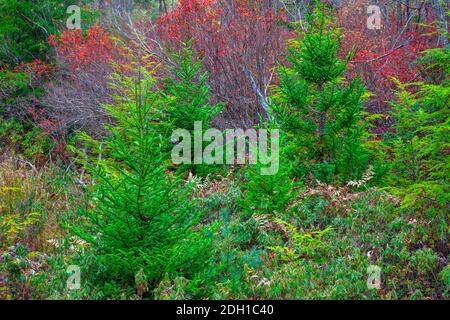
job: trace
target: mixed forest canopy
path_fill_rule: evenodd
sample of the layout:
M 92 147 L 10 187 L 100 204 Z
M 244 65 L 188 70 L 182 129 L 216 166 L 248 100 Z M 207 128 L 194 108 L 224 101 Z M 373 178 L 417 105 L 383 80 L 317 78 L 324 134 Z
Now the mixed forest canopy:
M 449 237 L 450 136 L 449 127 L 450 82 L 449 0 L 330 0 L 36 0 L 30 1 L 0 0 L 0 237 L 0 299 L 448 299 L 450 294 Z M 183 151 L 184 162 L 174 161 L 174 151 Z M 237 160 L 227 156 L 236 150 Z

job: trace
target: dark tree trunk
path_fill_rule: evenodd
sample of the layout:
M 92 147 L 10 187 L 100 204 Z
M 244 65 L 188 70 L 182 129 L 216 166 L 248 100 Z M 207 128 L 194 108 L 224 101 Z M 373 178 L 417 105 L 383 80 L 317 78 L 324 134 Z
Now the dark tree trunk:
M 398 28 L 400 31 L 403 27 L 403 19 L 402 4 L 400 0 L 397 0 L 397 18 Z

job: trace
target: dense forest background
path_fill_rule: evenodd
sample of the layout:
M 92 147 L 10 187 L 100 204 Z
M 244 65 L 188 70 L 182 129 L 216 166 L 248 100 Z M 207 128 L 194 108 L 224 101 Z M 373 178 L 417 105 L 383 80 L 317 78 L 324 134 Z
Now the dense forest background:
M 299 0 L 121 0 L 76 1 L 40 0 L 28 1 L 0 0 L 0 249 L 0 299 L 448 299 L 450 287 L 449 247 L 449 99 L 450 95 L 449 8 L 448 0 L 347 0 L 325 1 Z M 202 121 L 204 129 L 278 129 L 280 133 L 279 169 L 273 176 L 259 173 L 263 164 L 174 164 L 170 151 L 178 142 L 170 138 L 175 128 L 194 132 L 194 121 Z

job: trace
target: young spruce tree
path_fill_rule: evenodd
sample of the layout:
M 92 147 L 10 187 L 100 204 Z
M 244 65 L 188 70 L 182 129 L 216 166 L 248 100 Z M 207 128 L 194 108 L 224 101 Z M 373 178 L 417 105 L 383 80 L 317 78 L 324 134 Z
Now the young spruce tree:
M 333 24 L 330 8 L 316 1 L 314 12 L 307 18 L 306 30 L 299 32 L 297 37 L 288 44 L 287 65 L 279 68 L 280 82 L 275 100 L 274 114 L 285 135 L 286 147 L 284 152 L 294 163 L 296 176 L 305 177 L 311 172 L 316 179 L 329 183 L 333 182 L 341 183 L 347 180 L 357 178 L 364 172 L 368 156 L 362 144 L 365 133 L 362 102 L 365 91 L 357 79 L 348 82 L 343 78 L 350 55 L 344 61 L 337 56 L 341 38 L 340 32 Z
M 210 105 L 209 102 L 210 99 L 209 88 L 207 84 L 208 78 L 208 74 L 203 71 L 202 61 L 195 57 L 192 49 L 188 43 L 179 53 L 172 54 L 171 59 L 172 63 L 171 70 L 173 76 L 165 79 L 165 83 L 164 92 L 171 98 L 166 112 L 169 120 L 175 129 L 185 129 L 193 133 L 195 121 L 201 121 L 203 125 L 204 130 L 209 128 L 213 119 L 216 117 L 222 108 L 222 104 Z
M 223 105 L 220 103 L 213 105 L 209 103 L 210 97 L 208 84 L 208 74 L 203 71 L 202 61 L 196 57 L 190 44 L 187 44 L 180 52 L 171 54 L 171 70 L 172 76 L 165 79 L 164 87 L 163 91 L 168 98 L 169 102 L 164 112 L 166 116 L 166 120 L 170 125 L 171 129 L 184 129 L 190 132 L 192 139 L 191 143 L 193 146 L 194 136 L 194 122 L 201 122 L 203 132 L 211 127 L 212 121 L 222 109 Z M 198 175 L 206 175 L 216 170 L 217 166 L 199 165 L 182 165 L 179 171 L 191 171 Z M 193 161 L 194 154 L 191 156 Z
M 120 98 L 120 103 L 107 107 L 107 111 L 115 120 L 115 125 L 107 127 L 109 134 L 101 145 L 102 155 L 90 160 L 90 164 L 85 163 L 92 176 L 93 183 L 92 187 L 91 208 L 83 211 L 86 222 L 73 228 L 77 235 L 89 243 L 95 256 L 95 266 L 98 270 L 96 278 L 91 280 L 96 285 L 117 284 L 122 287 L 135 287 L 135 278 L 138 274 L 141 282 L 145 282 L 145 287 L 152 288 L 167 274 L 171 277 L 180 275 L 189 277 L 203 268 L 211 239 L 195 226 L 199 218 L 189 194 L 189 187 L 182 184 L 178 178 L 167 173 L 164 160 L 167 156 L 162 152 L 163 124 L 158 119 L 160 110 L 164 109 L 168 102 L 161 92 L 153 90 L 154 84 L 151 79 L 144 86 L 140 81 L 136 86 L 135 98 Z M 99 143 L 90 139 L 90 143 Z

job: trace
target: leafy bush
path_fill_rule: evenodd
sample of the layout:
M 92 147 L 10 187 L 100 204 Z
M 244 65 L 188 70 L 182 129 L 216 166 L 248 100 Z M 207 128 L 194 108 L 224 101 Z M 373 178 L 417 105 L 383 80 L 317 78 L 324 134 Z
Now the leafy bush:
M 296 183 L 289 176 L 289 172 L 283 165 L 276 174 L 270 175 L 262 175 L 260 171 L 261 169 L 261 165 L 251 165 L 244 169 L 244 176 L 245 182 L 242 187 L 243 191 L 243 197 L 241 201 L 241 205 L 248 214 L 277 214 L 287 213 L 289 204 L 293 193 L 296 187 Z
M 23 193 L 20 187 L 0 187 L 0 194 L 3 200 L 0 204 L 0 238 L 2 246 L 1 249 L 3 250 L 14 244 L 18 239 L 22 239 L 24 235 L 34 224 L 40 220 L 41 216 L 38 212 L 20 213 L 16 211 L 16 206 L 23 196 Z
M 28 159 L 36 159 L 43 156 L 46 156 L 54 146 L 54 141 L 40 129 L 38 127 L 24 124 L 14 118 L 6 119 L 0 118 L 0 148 L 7 148 L 11 149 L 11 152 L 16 152 L 23 155 Z
M 444 296 L 447 300 L 450 296 L 450 265 L 448 265 L 444 267 L 444 268 L 439 274 L 439 276 L 441 280 L 444 284 Z
M 70 263 L 71 255 L 67 253 L 58 255 L 51 248 L 50 242 L 55 238 L 64 237 L 64 233 L 58 222 L 68 218 L 66 213 L 69 209 L 82 202 L 80 191 L 68 175 L 64 175 L 57 167 L 45 167 L 38 171 L 31 164 L 21 160 L 7 158 L 0 161 L 0 298 L 17 299 L 47 298 L 52 296 L 61 297 L 66 293 L 65 282 L 67 277 L 65 271 L 67 267 L 66 263 Z
M 302 233 L 299 232 L 296 227 L 289 223 L 280 219 L 275 218 L 274 221 L 286 235 L 288 237 L 289 247 L 273 246 L 268 247 L 268 249 L 273 251 L 282 257 L 280 258 L 290 261 L 298 260 L 304 256 L 309 257 L 320 256 L 320 251 L 324 246 L 323 239 L 326 234 L 332 231 L 332 227 L 328 227 L 323 230 L 318 230 Z
M 436 268 L 437 263 L 437 259 L 433 252 L 434 251 L 429 248 L 427 249 L 420 249 L 414 252 L 414 253 L 411 258 L 411 265 L 414 269 L 419 275 L 424 275 L 434 271 Z
M 385 140 L 392 153 L 392 170 L 388 180 L 393 187 L 394 193 L 404 196 L 403 205 L 407 207 L 422 208 L 435 208 L 442 212 L 448 208 L 450 189 L 449 179 L 450 163 L 448 150 L 450 146 L 449 137 L 449 111 L 448 106 L 450 102 L 449 71 L 449 60 L 439 59 L 430 67 L 437 68 L 446 75 L 441 83 L 429 84 L 421 82 L 417 83 L 402 84 L 398 82 L 397 101 L 392 103 L 392 114 L 396 121 L 394 125 L 395 132 L 391 138 Z M 429 50 L 428 55 L 449 56 L 449 48 Z M 427 54 L 423 61 L 428 61 Z

